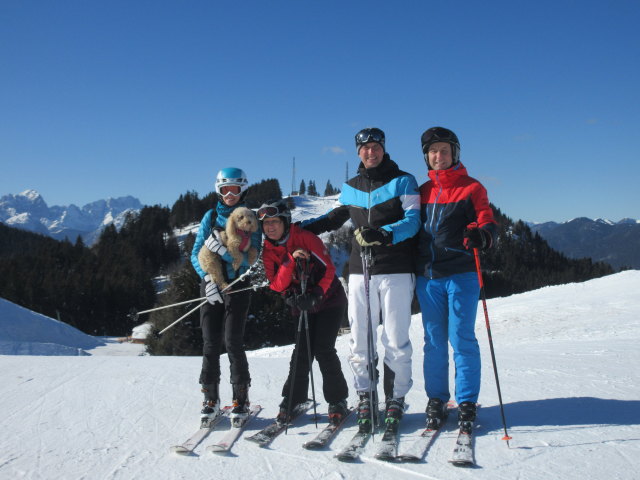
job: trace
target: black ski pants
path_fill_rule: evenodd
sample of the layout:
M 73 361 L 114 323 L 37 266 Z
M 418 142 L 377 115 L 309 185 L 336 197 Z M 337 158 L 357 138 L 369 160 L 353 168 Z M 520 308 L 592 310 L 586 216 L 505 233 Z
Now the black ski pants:
M 309 335 L 311 346 L 311 355 L 318 363 L 322 376 L 324 397 L 327 403 L 332 403 L 348 398 L 348 388 L 335 347 L 336 338 L 345 312 L 345 305 L 328 307 L 315 313 L 308 313 Z M 297 349 L 297 363 L 292 400 L 294 405 L 304 401 L 308 398 L 309 381 L 309 373 L 310 369 L 306 337 L 303 320 L 299 343 L 291 356 L 289 374 L 282 391 L 283 397 L 288 397 L 290 393 L 290 381 Z M 294 323 L 297 332 L 299 318 L 296 316 Z
M 223 339 L 225 344 L 230 366 L 230 384 L 250 384 L 250 377 L 248 363 L 244 347 L 244 331 L 251 298 L 251 289 L 242 292 L 231 294 L 222 294 L 223 303 L 217 303 L 213 305 L 207 302 L 200 308 L 200 318 L 203 340 L 203 356 L 200 383 L 204 385 L 211 384 L 218 384 L 220 380 L 220 357 Z M 240 289 L 250 286 L 248 280 L 244 280 L 235 284 L 231 289 Z M 200 288 L 200 293 L 204 298 L 206 281 L 202 280 Z

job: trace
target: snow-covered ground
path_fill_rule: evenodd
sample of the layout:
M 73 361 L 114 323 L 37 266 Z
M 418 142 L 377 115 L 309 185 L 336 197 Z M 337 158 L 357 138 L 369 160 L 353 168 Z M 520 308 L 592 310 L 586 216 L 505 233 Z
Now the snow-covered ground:
M 476 444 L 477 468 L 463 470 L 446 463 L 454 443 L 453 421 L 438 439 L 422 464 L 386 464 L 372 459 L 373 442 L 369 444 L 360 464 L 342 464 L 332 457 L 355 429 L 353 419 L 326 451 L 306 451 L 300 446 L 316 432 L 309 420 L 298 423 L 264 450 L 241 438 L 226 458 L 205 453 L 206 440 L 190 458 L 170 455 L 169 447 L 185 440 L 197 427 L 201 396 L 197 382 L 201 358 L 140 356 L 143 347 L 102 338 L 94 339 L 98 346 L 74 345 L 90 356 L 0 355 L 0 402 L 3 432 L 0 436 L 0 479 L 244 479 L 493 479 L 637 479 L 640 462 L 640 388 L 638 380 L 640 320 L 640 271 L 628 271 L 583 283 L 549 287 L 515 296 L 489 300 L 488 305 L 509 432 L 513 438 L 509 446 L 504 440 L 482 309 L 478 310 L 477 330 L 483 352 L 483 378 Z M 252 380 L 251 401 L 265 406 L 261 414 L 248 428 L 245 436 L 266 425 L 277 409 L 292 347 L 276 347 L 249 353 Z M 414 386 L 407 398 L 410 407 L 402 424 L 401 443 L 411 440 L 424 422 L 425 397 L 421 369 L 422 328 L 419 316 L 414 317 L 411 329 L 414 346 Z M 15 309 L 5 301 L 0 304 L 0 340 L 11 342 L 6 324 L 11 322 L 23 345 L 28 332 L 37 344 L 54 321 L 35 327 L 27 315 L 14 322 Z M 348 336 L 339 337 L 337 347 L 347 377 Z M 326 414 L 326 405 L 321 396 L 320 371 L 314 370 L 321 413 Z M 221 386 L 223 399 L 230 402 L 231 390 L 227 380 Z M 223 371 L 228 375 L 228 361 L 223 356 Z

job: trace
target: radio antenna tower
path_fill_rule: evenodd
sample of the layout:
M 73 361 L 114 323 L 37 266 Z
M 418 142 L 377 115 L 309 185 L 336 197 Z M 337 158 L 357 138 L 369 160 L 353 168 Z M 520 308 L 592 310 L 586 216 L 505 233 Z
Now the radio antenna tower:
M 293 157 L 292 170 L 292 180 L 291 191 L 291 195 L 294 195 L 297 191 L 295 185 L 296 178 L 295 165 L 295 156 Z

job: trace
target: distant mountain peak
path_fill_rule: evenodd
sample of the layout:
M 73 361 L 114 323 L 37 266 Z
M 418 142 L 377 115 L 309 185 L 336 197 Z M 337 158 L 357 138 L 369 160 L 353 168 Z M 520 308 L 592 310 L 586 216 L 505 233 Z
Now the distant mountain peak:
M 118 229 L 123 225 L 126 215 L 131 212 L 135 213 L 141 210 L 143 206 L 138 199 L 132 196 L 114 197 L 94 201 L 80 208 L 75 205 L 49 207 L 40 193 L 33 189 L 28 189 L 16 195 L 10 194 L 0 197 L 0 221 L 10 226 L 48 235 L 59 240 L 67 238 L 73 242 L 80 235 L 86 244 L 90 245 L 98 238 L 100 233 L 105 226 L 114 223 Z

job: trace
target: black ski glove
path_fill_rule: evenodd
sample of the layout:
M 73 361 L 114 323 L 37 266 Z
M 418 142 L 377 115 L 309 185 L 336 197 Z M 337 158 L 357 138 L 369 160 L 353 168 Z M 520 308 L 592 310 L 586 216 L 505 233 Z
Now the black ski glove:
M 286 304 L 301 311 L 310 310 L 317 306 L 321 302 L 323 298 L 323 290 L 319 287 L 315 287 L 312 292 L 297 295 L 293 295 L 287 298 L 285 301 Z
M 356 240 L 360 246 L 365 247 L 384 245 L 390 245 L 393 240 L 393 234 L 386 230 L 379 228 L 361 227 L 354 232 Z
M 463 242 L 465 248 L 470 249 L 478 248 L 482 250 L 485 250 L 491 246 L 492 241 L 491 234 L 487 231 L 481 228 L 473 227 L 471 228 L 466 228 L 463 234 L 464 239 Z

